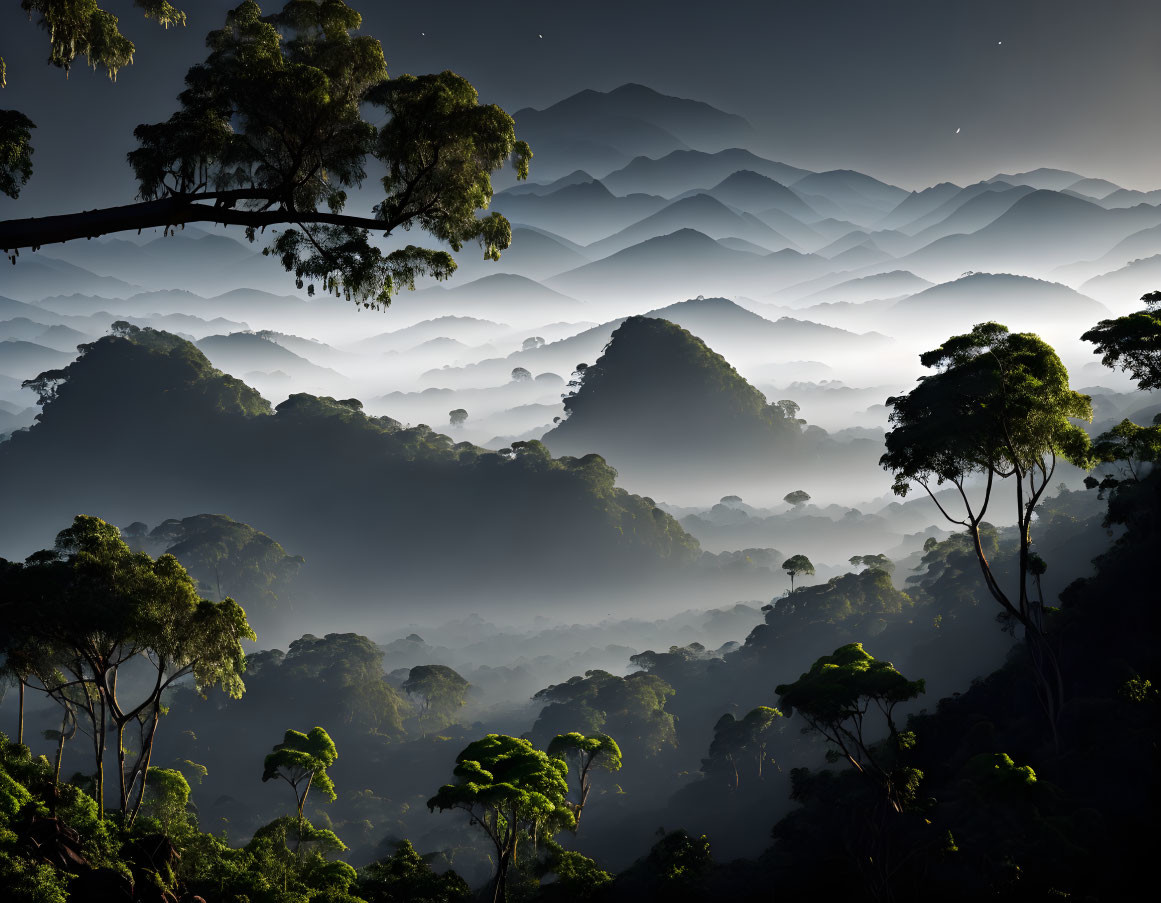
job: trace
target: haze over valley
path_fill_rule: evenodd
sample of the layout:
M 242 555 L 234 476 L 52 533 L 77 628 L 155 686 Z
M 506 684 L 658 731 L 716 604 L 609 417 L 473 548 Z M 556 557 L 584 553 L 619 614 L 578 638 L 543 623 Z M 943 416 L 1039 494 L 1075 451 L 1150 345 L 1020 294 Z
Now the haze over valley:
M 518 179 L 520 144 L 480 140 L 448 169 L 466 220 L 433 202 L 363 248 L 341 211 L 370 207 L 386 223 L 427 175 L 400 189 L 427 132 L 393 134 L 398 123 L 478 108 L 450 72 L 417 114 L 405 96 L 419 81 L 368 79 L 349 115 L 374 120 L 370 175 L 334 165 L 343 197 L 310 196 L 323 227 L 242 225 L 270 210 L 246 194 L 265 161 L 211 185 L 221 220 L 28 243 L 63 217 L 0 224 L 0 239 L 18 244 L 0 280 L 0 730 L 0 888 L 39 868 L 63 895 L 28 900 L 145 899 L 151 881 L 172 901 L 604 900 L 921 899 L 926 890 L 953 900 L 1123 899 L 1149 822 L 1125 784 L 1134 770 L 1156 779 L 1156 614 L 1143 575 L 1156 550 L 1161 401 L 1154 330 L 1161 280 L 1161 186 L 1122 185 L 1101 169 L 1034 168 L 904 187 L 797 146 L 782 160 L 767 122 L 634 82 L 509 110 L 532 155 L 528 179 Z M 147 641 L 111 639 L 84 665 L 33 614 L 93 602 L 144 568 L 123 599 L 145 600 L 150 579 L 200 599 L 198 631 L 234 617 L 215 671 L 161 629 Z M 125 651 L 123 690 L 148 694 L 154 672 L 188 655 L 189 669 L 128 716 L 86 671 Z M 479 787 L 520 787 L 535 759 L 539 785 L 496 815 Z M 316 28 L 279 18 L 277 27 L 349 50 L 350 23 Z M 231 49 L 261 23 L 244 3 L 217 40 Z M 175 855 L 164 868 L 141 865 L 141 837 L 164 837 Z M 139 623 L 109 607 L 92 615 L 92 637 Z M 84 701 L 108 697 L 116 745 L 92 751 L 111 730 Z M 456 267 L 447 277 L 418 248 L 451 247 Z M 51 856 L 24 837 L 61 825 Z M 0 220 L 28 216 L 14 197 L 0 199 Z M 184 196 L 142 188 L 141 208 Z M 137 140 L 160 159 L 168 146 L 146 129 Z M 553 797 L 555 761 L 577 788 Z M 130 157 L 143 186 L 152 157 Z M 222 126 L 248 135 L 258 115 Z

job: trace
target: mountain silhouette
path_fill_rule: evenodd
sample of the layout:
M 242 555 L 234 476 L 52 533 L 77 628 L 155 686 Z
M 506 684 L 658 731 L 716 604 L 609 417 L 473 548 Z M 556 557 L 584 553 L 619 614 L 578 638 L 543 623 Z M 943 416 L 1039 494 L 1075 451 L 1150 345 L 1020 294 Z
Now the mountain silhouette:
M 594 259 L 609 255 L 646 240 L 670 234 L 683 228 L 690 228 L 716 239 L 731 237 L 741 238 L 757 245 L 764 253 L 794 246 L 792 242 L 752 215 L 733 211 L 720 200 L 709 193 L 700 192 L 675 201 L 657 212 L 610 236 L 586 247 L 586 252 Z
M 823 218 L 811 206 L 803 201 L 799 194 L 782 184 L 768 177 L 749 170 L 743 170 L 734 173 L 711 188 L 706 193 L 732 207 L 752 213 L 773 209 L 780 210 L 806 223 Z
M 811 171 L 760 157 L 749 151 L 734 147 L 713 153 L 691 150 L 674 151 L 658 159 L 645 156 L 637 157 L 622 168 L 606 175 L 602 180 L 614 193 L 622 195 L 639 192 L 672 198 L 691 189 L 706 188 L 719 183 L 733 173 L 746 170 L 758 173 L 786 185 L 792 185 Z
M 626 319 L 614 332 L 603 354 L 584 374 L 582 386 L 564 402 L 567 418 L 543 438 L 555 453 L 581 454 L 600 447 L 615 467 L 632 460 L 641 464 L 648 460 L 661 469 L 676 464 L 713 467 L 751 460 L 756 452 L 789 447 L 802 440 L 801 425 L 751 386 L 718 354 L 692 333 L 666 320 L 637 316 Z

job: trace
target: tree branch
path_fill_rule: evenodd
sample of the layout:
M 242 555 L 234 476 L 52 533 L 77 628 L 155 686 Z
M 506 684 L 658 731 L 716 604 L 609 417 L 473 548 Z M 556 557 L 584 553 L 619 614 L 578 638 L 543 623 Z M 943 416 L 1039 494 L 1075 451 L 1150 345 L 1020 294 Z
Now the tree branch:
M 13 220 L 0 222 L 0 246 L 6 253 L 84 238 L 91 238 L 118 232 L 160 227 L 173 227 L 198 222 L 261 228 L 272 226 L 310 223 L 372 230 L 390 234 L 390 225 L 378 219 L 320 212 L 295 212 L 280 210 L 238 210 L 231 207 L 191 202 L 189 196 L 174 196 L 140 203 L 63 215 Z M 201 196 L 208 200 L 242 196 L 232 191 Z M 268 196 L 258 193 L 255 198 Z

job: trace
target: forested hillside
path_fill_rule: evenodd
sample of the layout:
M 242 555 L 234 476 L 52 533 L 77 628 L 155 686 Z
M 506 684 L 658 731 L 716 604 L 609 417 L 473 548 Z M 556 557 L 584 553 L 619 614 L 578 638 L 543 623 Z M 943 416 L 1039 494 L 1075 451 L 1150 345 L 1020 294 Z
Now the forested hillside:
M 1132 903 L 1151 899 L 1161 760 L 1161 634 L 1154 576 L 1161 539 L 1161 213 L 1150 108 L 1161 7 L 1144 0 L 1091 4 L 738 4 L 511 10 L 313 0 L 26 0 L 1 7 L 0 176 L 0 647 L 0 903 L 680 903 L 863 900 L 879 903 Z

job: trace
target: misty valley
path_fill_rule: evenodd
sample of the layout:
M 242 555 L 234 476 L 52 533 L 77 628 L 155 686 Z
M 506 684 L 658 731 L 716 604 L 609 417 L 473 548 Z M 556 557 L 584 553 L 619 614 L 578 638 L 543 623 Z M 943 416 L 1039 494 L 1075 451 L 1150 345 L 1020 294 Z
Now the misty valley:
M 447 903 L 473 901 L 1137 900 L 1150 898 L 1159 766 L 1157 559 L 1161 529 L 1161 193 L 1053 167 L 904 188 L 861 171 L 779 160 L 748 119 L 635 83 L 505 113 L 453 72 L 388 77 L 381 47 L 345 2 L 244 2 L 210 21 L 149 1 L 117 18 L 46 0 L 26 4 L 59 67 L 118 69 L 161 50 L 158 25 L 211 30 L 181 89 L 125 146 L 137 193 L 99 210 L 25 208 L 20 192 L 37 184 L 34 111 L 0 110 L 0 357 L 0 899 L 28 903 Z

